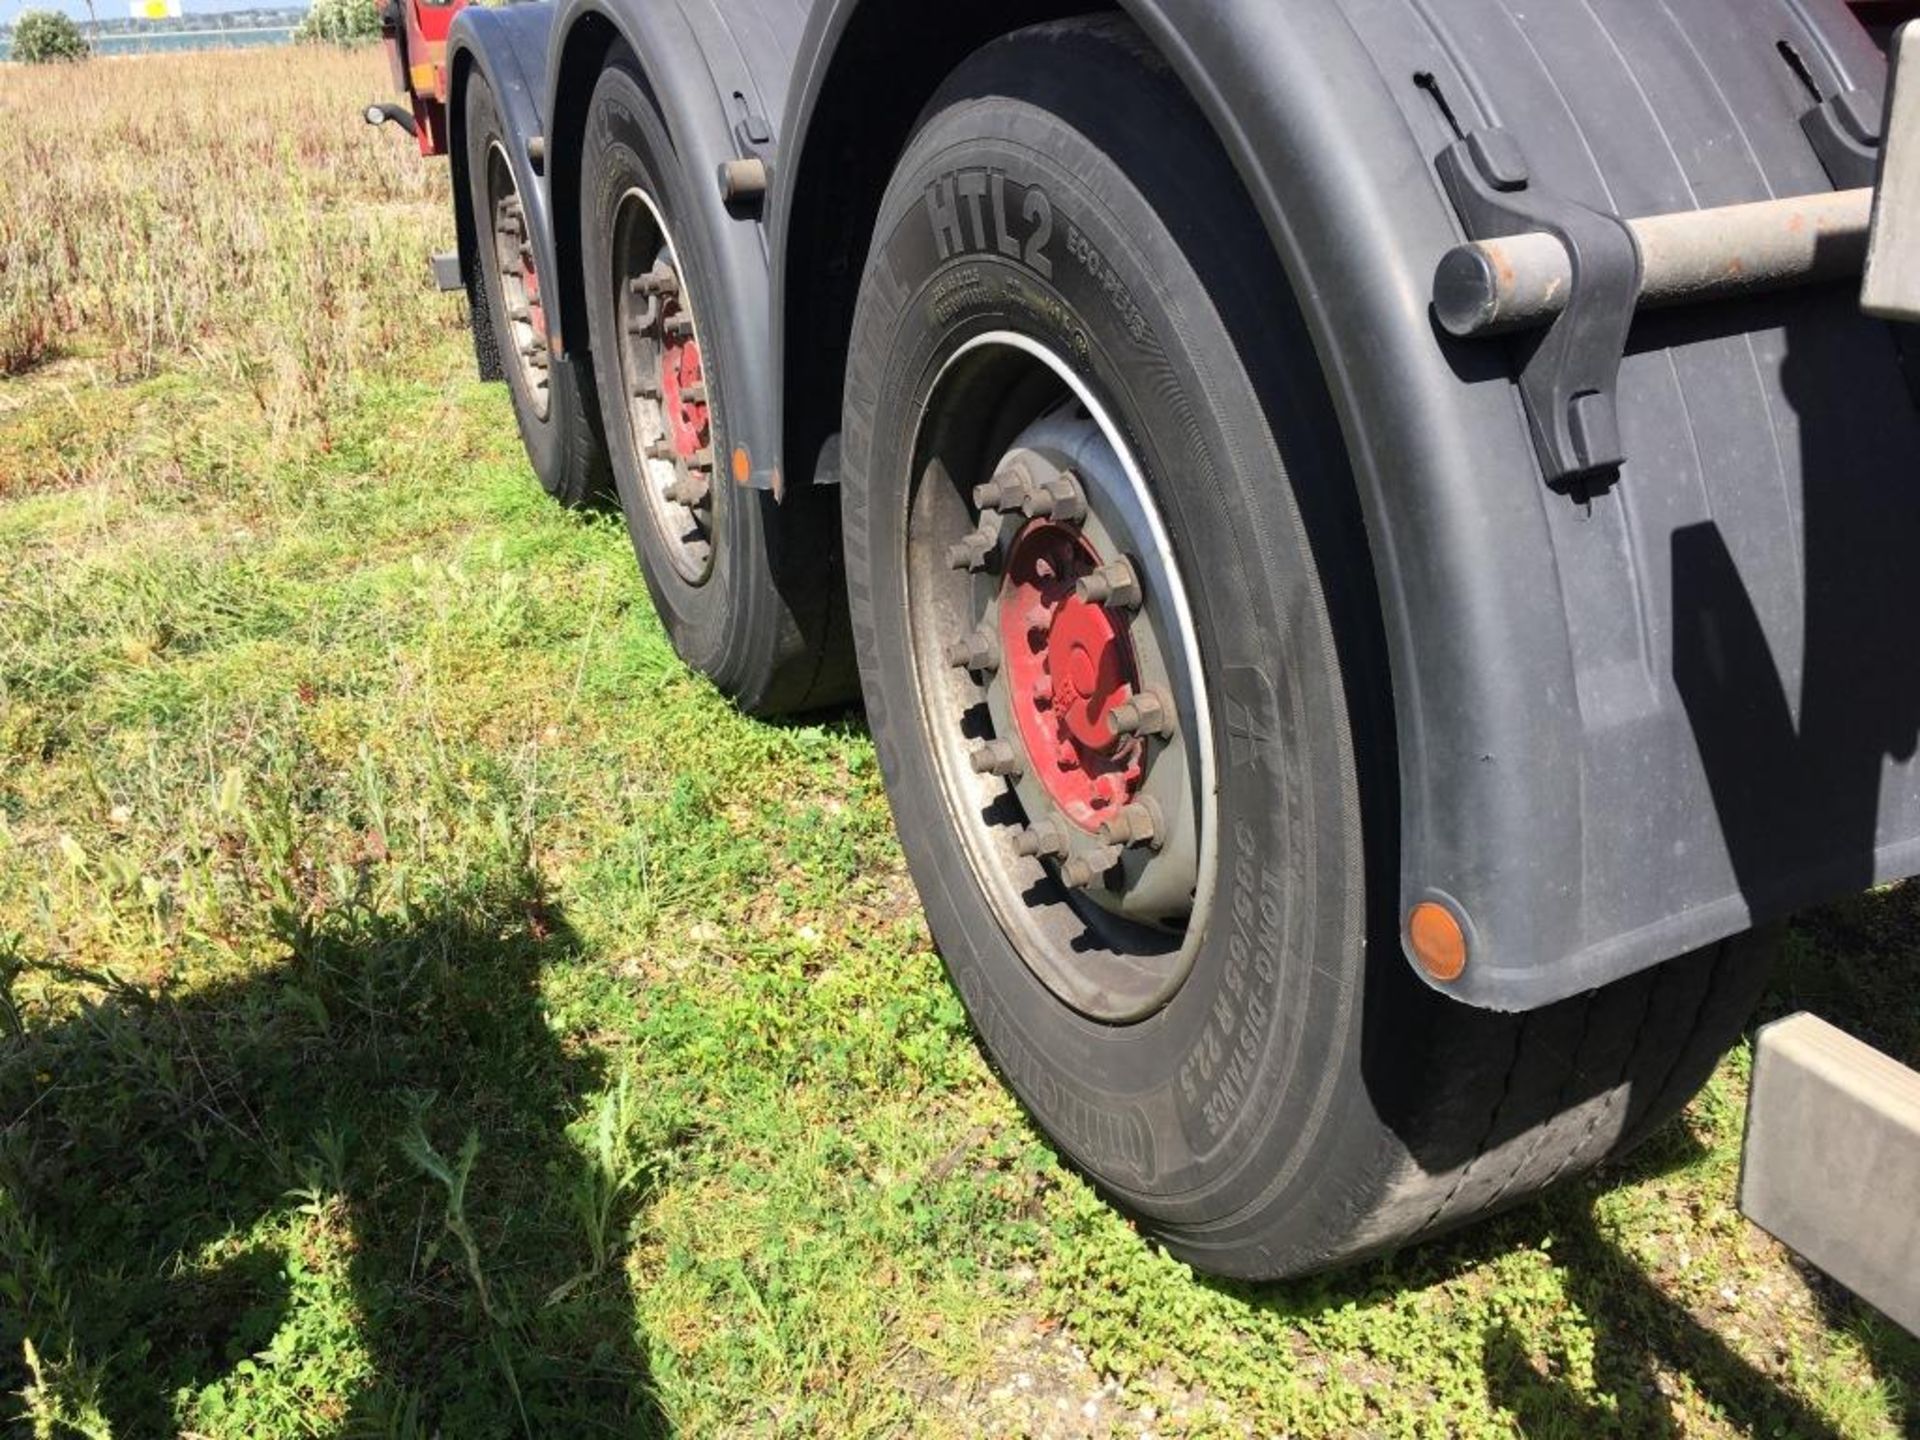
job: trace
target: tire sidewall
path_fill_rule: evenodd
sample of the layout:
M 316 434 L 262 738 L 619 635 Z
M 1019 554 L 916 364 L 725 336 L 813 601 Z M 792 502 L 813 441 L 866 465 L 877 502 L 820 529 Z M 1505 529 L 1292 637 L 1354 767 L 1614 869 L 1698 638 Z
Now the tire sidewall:
M 855 328 L 844 418 L 847 479 L 843 500 L 856 643 L 873 731 L 908 856 L 947 964 L 992 1058 L 1045 1129 L 1118 1197 L 1152 1218 L 1188 1227 L 1214 1225 L 1292 1185 L 1311 1185 L 1309 1158 L 1328 1144 L 1341 1072 L 1351 1070 L 1366 922 L 1365 867 L 1351 748 L 1332 635 L 1308 543 L 1265 412 L 1203 285 L 1150 205 L 1103 150 L 1047 110 L 1002 96 L 957 99 L 922 126 L 884 203 Z M 1153 491 L 1187 587 L 1208 680 L 1219 774 L 1215 894 L 1190 978 L 1166 1009 L 1138 1025 L 1107 1027 L 1073 1013 L 1034 977 L 999 927 L 954 828 L 919 712 L 917 675 L 908 647 L 905 539 L 918 410 L 947 358 L 971 336 L 1010 329 L 1064 357 L 1125 429 Z M 1006 212 L 964 215 L 965 251 L 943 258 L 925 200 L 932 185 L 974 171 L 1007 185 Z
M 611 275 L 613 224 L 621 201 L 636 187 L 652 198 L 670 228 L 675 261 L 691 297 L 709 395 L 715 455 L 726 455 L 729 361 L 721 327 L 712 322 L 707 300 L 715 293 L 709 278 L 716 272 L 704 229 L 693 217 L 692 199 L 657 112 L 630 73 L 618 64 L 603 72 L 591 100 L 582 159 L 581 235 L 587 309 L 594 350 L 605 358 L 596 368 L 609 450 L 626 524 L 656 609 L 683 659 L 727 688 L 738 656 L 753 647 L 743 628 L 754 624 L 738 600 L 757 572 L 753 560 L 762 544 L 759 495 L 739 493 L 717 465 L 713 493 L 713 567 L 703 583 L 690 584 L 673 566 L 637 488 L 647 472 L 630 423 Z
M 561 417 L 573 415 L 579 406 L 574 390 L 579 381 L 570 364 L 556 360 L 549 370 L 548 412 L 544 419 L 536 411 L 508 323 L 503 283 L 499 268 L 489 183 L 489 164 L 492 148 L 508 144 L 494 95 L 484 76 L 476 72 L 467 81 L 465 112 L 466 153 L 469 196 L 474 232 L 475 256 L 485 293 L 492 332 L 522 441 L 535 472 L 549 495 L 572 499 L 564 494 L 569 461 Z

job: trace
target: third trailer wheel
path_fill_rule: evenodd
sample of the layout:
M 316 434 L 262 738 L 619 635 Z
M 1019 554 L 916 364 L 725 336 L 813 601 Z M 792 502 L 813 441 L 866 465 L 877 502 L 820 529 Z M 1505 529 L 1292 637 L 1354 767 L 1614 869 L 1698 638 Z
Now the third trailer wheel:
M 877 227 L 853 338 L 846 402 L 844 514 L 857 651 L 883 773 L 933 931 L 986 1050 L 1033 1115 L 1077 1164 L 1177 1252 L 1205 1269 L 1259 1278 L 1297 1274 L 1380 1250 L 1517 1201 L 1624 1148 L 1687 1100 L 1738 1034 L 1760 981 L 1746 942 L 1724 944 L 1527 1016 L 1473 1010 L 1427 988 L 1400 954 L 1395 920 L 1394 746 L 1377 600 L 1341 434 L 1283 271 L 1205 121 L 1134 30 L 1114 19 L 1033 28 L 982 50 L 949 80 L 900 162 Z
M 466 161 L 477 270 L 476 325 L 485 331 L 479 338 L 484 352 L 497 356 L 530 462 L 549 495 L 569 506 L 587 506 L 610 488 L 607 455 L 598 420 L 591 367 L 584 357 L 555 358 L 548 345 L 545 308 L 553 299 L 540 268 L 508 152 L 508 141 L 493 92 L 483 76 L 476 73 L 467 81 L 465 107 Z
M 854 682 L 838 548 L 836 501 L 830 492 L 803 487 L 784 500 L 731 483 L 726 457 L 730 362 L 722 327 L 709 323 L 714 265 L 689 187 L 658 113 L 623 53 L 600 77 L 589 105 L 582 173 L 582 252 L 601 403 L 622 509 L 657 610 L 679 655 L 750 712 L 770 716 L 837 704 L 850 697 Z

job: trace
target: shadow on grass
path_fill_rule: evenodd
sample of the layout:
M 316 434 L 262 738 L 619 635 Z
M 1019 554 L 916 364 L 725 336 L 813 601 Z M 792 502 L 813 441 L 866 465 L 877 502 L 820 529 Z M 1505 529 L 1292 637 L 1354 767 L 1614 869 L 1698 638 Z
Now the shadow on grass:
M 1565 1379 L 1566 1356 L 1538 1357 L 1523 1337 L 1501 1322 L 1483 1336 L 1483 1366 L 1490 1394 L 1528 1437 L 1615 1435 L 1669 1437 L 1691 1432 L 1685 1416 L 1675 1403 L 1683 1384 L 1743 1433 L 1829 1440 L 1859 1432 L 1815 1408 L 1744 1356 L 1605 1233 L 1589 1200 L 1571 1195 L 1539 1206 L 1557 1263 L 1567 1277 L 1569 1297 L 1590 1325 L 1594 1338 L 1591 1393 Z M 1811 1270 L 1804 1272 L 1826 1325 L 1851 1334 L 1892 1399 L 1889 1408 L 1898 1433 L 1915 1434 L 1915 1385 L 1920 1382 L 1920 1347 L 1862 1302 Z M 1607 1179 L 1629 1184 L 1685 1168 L 1704 1157 L 1704 1149 L 1679 1120 Z M 1742 1328 L 1764 1335 L 1774 1324 L 1757 1298 L 1745 1296 Z M 1596 1403 L 1591 1394 L 1611 1397 L 1611 1404 Z M 1785 1341 L 1777 1340 L 1781 1360 L 1786 1360 Z
M 1481 1336 L 1483 1368 L 1491 1397 L 1529 1437 L 1677 1436 L 1688 1428 L 1676 1401 L 1682 1383 L 1744 1433 L 1825 1439 L 1851 1434 L 1741 1354 L 1610 1236 L 1595 1215 L 1597 1193 L 1676 1174 L 1700 1163 L 1709 1153 L 1684 1116 L 1669 1123 L 1620 1163 L 1500 1218 L 1348 1272 L 1274 1287 L 1205 1281 L 1253 1307 L 1305 1316 L 1459 1278 L 1517 1247 L 1550 1243 L 1551 1259 L 1595 1339 L 1591 1387 L 1566 1379 L 1567 1356 L 1540 1357 L 1506 1321 L 1494 1320 Z M 1920 988 L 1920 881 L 1816 911 L 1794 924 L 1751 1028 L 1807 1008 L 1870 1041 L 1908 1065 L 1920 1064 L 1920 1011 L 1910 999 Z M 1898 1432 L 1920 1436 L 1920 1342 L 1827 1278 L 1801 1267 L 1826 1325 L 1853 1338 L 1886 1392 Z M 1764 1312 L 1749 1309 L 1742 1327 L 1765 1334 L 1771 1325 Z M 1729 1172 L 1721 1192 L 1712 1201 L 1731 1206 L 1735 1181 Z
M 106 997 L 51 1026 L 15 1025 L 0 1050 L 0 1197 L 12 1291 L 0 1298 L 0 1389 L 21 1392 L 24 1338 L 49 1359 L 67 1356 L 118 1436 L 172 1434 L 199 1393 L 199 1409 L 244 1432 L 299 1416 L 315 1433 L 467 1436 L 664 1435 L 622 1261 L 623 1239 L 649 1185 L 648 1148 L 595 1057 L 569 1051 L 550 1028 L 537 985 L 541 969 L 580 961 L 580 943 L 530 880 L 476 883 L 443 910 L 398 921 L 346 908 L 285 929 L 290 959 L 263 975 L 161 999 L 97 976 Z

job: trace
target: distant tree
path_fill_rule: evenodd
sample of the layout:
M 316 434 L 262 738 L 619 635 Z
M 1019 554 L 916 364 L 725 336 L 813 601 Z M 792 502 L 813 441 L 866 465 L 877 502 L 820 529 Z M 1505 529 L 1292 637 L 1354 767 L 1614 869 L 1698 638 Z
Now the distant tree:
M 315 0 L 293 37 L 298 41 L 333 44 L 345 46 L 379 41 L 380 30 L 377 0 Z
M 91 51 L 76 22 L 64 14 L 40 9 L 22 12 L 13 29 L 11 58 L 25 63 L 38 64 L 86 59 Z

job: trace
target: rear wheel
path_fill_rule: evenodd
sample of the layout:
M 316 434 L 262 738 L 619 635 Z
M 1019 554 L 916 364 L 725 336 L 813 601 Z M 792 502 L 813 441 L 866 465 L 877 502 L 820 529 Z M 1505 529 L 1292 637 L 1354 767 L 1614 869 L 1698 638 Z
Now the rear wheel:
M 949 969 L 993 1060 L 1060 1147 L 1181 1254 L 1209 1270 L 1268 1277 L 1300 1273 L 1398 1244 L 1512 1203 L 1627 1146 L 1686 1101 L 1739 1031 L 1761 976 L 1751 945 L 1730 943 L 1527 1017 L 1474 1011 L 1428 989 L 1400 954 L 1395 923 L 1393 745 L 1368 553 L 1338 428 L 1283 272 L 1205 122 L 1131 28 L 1115 20 L 1040 26 L 983 50 L 952 78 L 904 156 L 883 207 L 855 322 L 844 425 L 844 514 L 855 632 L 872 727 L 906 851 Z
M 658 613 L 679 655 L 750 712 L 773 715 L 835 704 L 850 698 L 854 683 L 839 557 L 837 500 L 807 487 L 778 502 L 771 494 L 732 485 L 726 458 L 730 363 L 724 329 L 706 323 L 714 264 L 684 176 L 656 110 L 631 72 L 619 63 L 603 72 L 591 100 L 582 161 L 582 242 L 591 332 L 616 483 L 630 533 Z
M 592 367 L 586 356 L 554 357 L 548 344 L 545 308 L 547 297 L 507 149 L 508 143 L 493 94 L 485 79 L 476 73 L 468 81 L 466 96 L 467 171 L 480 295 L 485 314 L 474 317 L 487 331 L 477 338 L 482 357 L 495 356 L 510 392 L 517 421 L 529 458 L 545 490 L 564 504 L 581 507 L 607 490 L 610 470 L 596 411 Z

